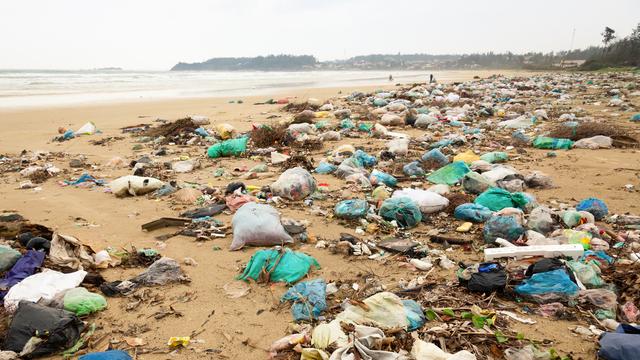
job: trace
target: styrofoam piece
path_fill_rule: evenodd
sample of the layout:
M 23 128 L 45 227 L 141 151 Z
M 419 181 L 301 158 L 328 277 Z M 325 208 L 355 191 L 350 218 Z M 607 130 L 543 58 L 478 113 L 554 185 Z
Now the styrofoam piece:
M 485 257 L 485 261 L 490 261 L 499 258 L 511 257 L 520 258 L 527 256 L 542 256 L 548 258 L 563 256 L 571 257 L 575 259 L 581 257 L 584 253 L 584 247 L 580 244 L 564 244 L 562 245 L 546 245 L 524 246 L 514 247 L 492 248 L 488 248 L 484 250 Z

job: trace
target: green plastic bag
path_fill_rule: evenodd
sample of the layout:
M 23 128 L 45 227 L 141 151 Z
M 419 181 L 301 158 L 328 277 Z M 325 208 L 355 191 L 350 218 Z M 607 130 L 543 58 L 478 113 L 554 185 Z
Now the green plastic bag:
M 403 228 L 410 228 L 414 227 L 420 223 L 422 219 L 422 214 L 418 205 L 409 197 L 396 197 L 394 198 L 386 199 L 382 204 L 379 211 L 379 215 L 383 217 L 384 219 L 389 221 L 396 220 L 399 226 Z
M 304 277 L 310 270 L 312 266 L 319 270 L 320 266 L 315 258 L 300 252 L 295 252 L 286 248 L 279 251 L 275 249 L 271 249 L 259 250 L 252 256 L 243 273 L 237 279 L 247 281 L 252 278 L 254 281 L 265 280 L 269 282 L 278 282 L 293 283 Z
M 461 181 L 465 174 L 471 171 L 467 165 L 462 161 L 456 161 L 441 168 L 431 174 L 427 178 L 427 180 L 433 183 L 438 184 L 442 184 L 453 185 Z
M 505 208 L 510 207 L 524 209 L 529 201 L 523 193 L 518 192 L 513 194 L 503 189 L 497 188 L 490 188 L 477 197 L 474 202 L 476 204 L 482 205 L 493 211 L 499 211 Z
M 355 127 L 355 126 L 353 122 L 350 118 L 345 118 L 347 119 L 343 119 L 340 123 L 340 128 L 345 129 L 351 129 Z
M 212 158 L 216 158 L 228 156 L 238 156 L 245 152 L 247 147 L 248 137 L 242 137 L 240 138 L 232 139 L 221 142 L 213 145 L 208 149 L 207 153 L 208 157 Z
M 504 162 L 508 160 L 508 156 L 509 155 L 504 152 L 490 152 L 480 156 L 480 159 L 490 163 L 497 163 Z
M 365 123 L 362 123 L 358 124 L 358 131 L 365 132 L 371 132 L 372 128 L 373 130 L 373 126 L 374 125 Z
M 105 298 L 99 294 L 93 293 L 82 287 L 78 287 L 69 290 L 65 293 L 63 302 L 65 310 L 75 313 L 78 316 L 83 316 L 105 309 L 107 306 L 107 302 Z
M 11 268 L 21 256 L 21 253 L 14 249 L 8 246 L 0 245 L 0 272 L 3 272 Z
M 588 288 L 598 288 L 603 286 L 604 282 L 600 275 L 600 270 L 598 266 L 596 261 L 593 260 L 587 263 L 586 264 L 578 261 L 571 260 L 567 262 L 567 265 L 573 270 L 575 274 L 582 283 Z
M 572 148 L 574 142 L 569 139 L 539 136 L 534 139 L 533 144 L 534 147 L 540 149 L 565 149 L 567 150 Z

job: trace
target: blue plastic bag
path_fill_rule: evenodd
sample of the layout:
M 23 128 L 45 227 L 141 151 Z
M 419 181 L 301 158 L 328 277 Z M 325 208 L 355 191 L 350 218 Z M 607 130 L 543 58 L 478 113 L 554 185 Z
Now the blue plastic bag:
M 88 173 L 83 173 L 77 180 L 73 181 L 68 180 L 64 180 L 64 184 L 74 186 L 87 182 L 92 182 L 99 186 L 101 186 L 105 184 L 104 180 L 97 179 Z
M 322 279 L 316 279 L 308 281 L 301 282 L 290 288 L 281 298 L 281 302 L 289 301 L 293 301 L 292 312 L 295 321 L 308 320 L 313 320 L 318 318 L 327 307 L 326 298 L 326 282 Z
M 73 130 L 67 130 L 63 135 L 63 139 L 65 140 L 69 140 L 75 137 L 75 134 Z
M 340 202 L 335 205 L 334 211 L 337 218 L 346 219 L 355 219 L 365 217 L 369 208 L 369 205 L 367 201 L 358 199 L 351 199 L 349 200 L 345 200 Z
M 316 167 L 315 172 L 319 174 L 328 174 L 334 172 L 337 168 L 338 167 L 334 165 L 326 162 L 320 162 L 318 166 Z
M 485 243 L 494 243 L 497 238 L 502 238 L 511 242 L 515 241 L 526 232 L 524 227 L 518 223 L 515 216 L 492 216 L 484 225 L 483 232 L 483 236 Z
M 408 176 L 410 176 L 421 177 L 425 175 L 425 171 L 421 168 L 419 163 L 418 161 L 414 161 L 403 166 L 403 173 Z
M 486 221 L 492 216 L 493 212 L 485 206 L 477 204 L 470 203 L 466 203 L 458 206 L 454 211 L 454 216 L 456 219 L 478 223 L 481 223 Z
M 393 176 L 384 172 L 377 170 L 373 170 L 370 176 L 370 180 L 372 185 L 384 184 L 390 187 L 395 187 L 397 183 L 397 179 Z
M 521 131 L 522 130 L 517 130 L 512 133 L 512 138 L 516 140 L 527 144 L 530 143 L 531 143 L 532 139 Z
M 365 167 L 371 167 L 376 165 L 377 161 L 376 157 L 372 156 L 361 150 L 356 150 L 356 152 L 352 155 Z
M 522 284 L 516 286 L 515 291 L 521 295 L 543 295 L 551 293 L 569 296 L 575 296 L 579 291 L 578 287 L 569 277 L 567 273 L 564 269 L 557 269 L 555 270 L 534 274 L 528 279 L 524 280 Z
M 383 217 L 386 220 L 391 221 L 396 220 L 399 226 L 403 228 L 412 228 L 419 224 L 422 219 L 422 215 L 418 206 L 414 201 L 407 197 L 398 197 L 394 198 L 386 199 L 382 204 L 379 211 L 379 215 Z
M 202 137 L 208 137 L 209 135 L 208 131 L 204 128 L 203 127 L 199 127 L 194 130 L 194 131 L 196 134 Z
M 436 149 L 451 145 L 453 142 L 453 140 L 449 139 L 444 139 L 434 143 L 429 146 L 430 149 Z
M 586 211 L 592 214 L 596 220 L 600 220 L 605 217 L 608 213 L 608 208 L 606 204 L 602 200 L 595 198 L 588 198 L 581 201 L 576 207 L 576 211 Z
M 131 360 L 132 358 L 128 353 L 122 350 L 108 350 L 110 351 L 99 352 L 86 354 L 79 357 L 78 360 Z
M 439 167 L 446 165 L 449 163 L 449 159 L 438 149 L 437 148 L 429 151 L 424 154 L 421 158 L 423 162 L 437 165 Z
M 402 300 L 404 307 L 406 316 L 409 324 L 407 330 L 411 332 L 420 328 L 425 324 L 427 320 L 421 307 L 416 301 L 412 300 Z

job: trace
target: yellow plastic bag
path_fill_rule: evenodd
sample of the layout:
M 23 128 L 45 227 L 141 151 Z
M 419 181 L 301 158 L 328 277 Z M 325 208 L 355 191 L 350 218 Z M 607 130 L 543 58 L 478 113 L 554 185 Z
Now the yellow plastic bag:
M 188 337 L 172 337 L 168 340 L 167 345 L 171 347 L 176 347 L 180 346 L 185 347 L 189 345 L 190 341 L 190 337 L 186 336 Z
M 480 157 L 477 155 L 471 150 L 467 150 L 466 152 L 462 153 L 459 154 L 454 157 L 454 162 L 457 161 L 462 161 L 468 164 L 470 164 L 475 161 L 480 160 Z
M 226 140 L 232 138 L 235 132 L 235 128 L 232 125 L 225 123 L 221 124 L 216 125 L 216 131 L 221 138 L 222 140 Z

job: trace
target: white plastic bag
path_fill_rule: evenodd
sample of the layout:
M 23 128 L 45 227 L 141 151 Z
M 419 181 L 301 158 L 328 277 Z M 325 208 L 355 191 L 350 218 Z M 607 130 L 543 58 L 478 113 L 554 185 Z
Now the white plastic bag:
M 387 126 L 399 126 L 404 124 L 404 122 L 403 118 L 396 114 L 391 113 L 387 113 L 382 116 L 379 122 L 381 124 Z
M 142 195 L 152 192 L 160 188 L 164 185 L 164 182 L 154 178 L 131 175 L 123 176 L 109 183 L 109 187 L 114 195 L 121 197 L 128 195 L 128 194 L 133 196 Z
M 289 125 L 288 130 L 292 135 L 296 136 L 300 134 L 315 134 L 316 130 L 314 125 L 313 124 L 305 123 L 296 123 L 298 124 L 293 124 Z
M 250 202 L 245 204 L 237 210 L 232 219 L 233 235 L 233 240 L 229 250 L 236 250 L 240 249 L 246 245 L 261 246 L 281 245 L 284 243 L 292 243 L 293 239 L 285 230 L 280 221 L 280 217 L 276 209 L 268 205 Z
M 387 144 L 388 148 L 390 152 L 400 156 L 404 156 L 408 154 L 409 139 L 404 138 L 397 138 L 399 139 L 394 139 L 389 141 Z
M 191 115 L 190 118 L 193 124 L 196 125 L 200 126 L 204 125 L 208 125 L 210 122 L 209 118 L 205 116 L 201 115 Z
M 32 275 L 23 280 L 11 288 L 4 299 L 4 304 L 5 308 L 8 312 L 13 313 L 17 309 L 18 303 L 22 300 L 37 302 L 42 299 L 47 300 L 51 300 L 58 294 L 62 292 L 76 287 L 80 285 L 88 272 L 81 270 L 66 274 L 44 268 L 43 272 Z
M 611 148 L 613 143 L 612 138 L 606 136 L 598 135 L 588 138 L 584 138 L 579 140 L 574 143 L 573 148 L 589 149 Z
M 483 172 L 481 175 L 491 182 L 494 183 L 507 177 L 507 176 L 514 175 L 518 174 L 518 172 L 510 167 L 501 165 L 494 167 L 491 171 Z
M 438 122 L 437 118 L 430 114 L 419 114 L 416 116 L 416 120 L 414 124 L 414 127 L 419 128 L 427 128 L 429 125 L 434 124 Z
M 270 187 L 273 194 L 290 200 L 297 201 L 305 198 L 316 190 L 316 182 L 312 175 L 308 171 L 301 167 L 296 167 L 287 170 L 281 174 L 277 181 L 273 183 Z
M 509 129 L 524 129 L 532 126 L 533 124 L 531 120 L 531 119 L 524 115 L 523 115 L 514 119 L 506 120 L 501 122 L 497 124 L 499 128 L 500 127 L 501 127 Z
M 357 324 L 372 324 L 384 329 L 395 328 L 401 328 L 405 329 L 409 325 L 402 300 L 395 294 L 388 292 L 380 292 L 364 300 L 363 302 L 369 310 L 366 310 L 359 306 L 348 305 L 345 310 L 336 316 L 336 320 Z
M 447 353 L 434 344 L 416 338 L 411 350 L 411 354 L 415 360 L 476 360 L 476 356 L 466 350 L 462 350 L 454 354 Z
M 435 192 L 418 189 L 405 188 L 401 190 L 397 190 L 393 193 L 392 198 L 407 197 L 411 199 L 419 206 L 420 210 L 423 214 L 429 214 L 441 211 L 449 205 L 449 200 L 446 198 Z
M 319 137 L 323 142 L 326 141 L 339 141 L 341 138 L 341 136 L 339 132 L 335 131 L 328 131 L 319 135 Z
M 92 122 L 87 122 L 79 129 L 75 132 L 75 135 L 91 135 L 95 133 L 97 129 L 96 128 L 95 124 Z
M 446 98 L 447 101 L 450 102 L 454 103 L 459 101 L 460 100 L 460 96 L 454 93 L 449 93 Z

